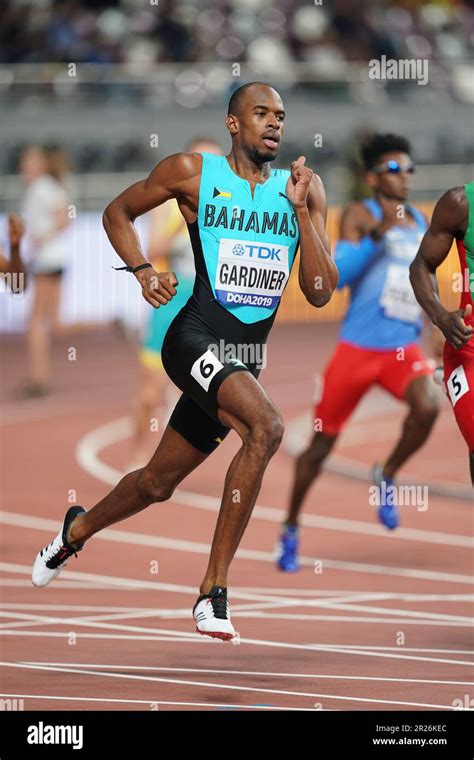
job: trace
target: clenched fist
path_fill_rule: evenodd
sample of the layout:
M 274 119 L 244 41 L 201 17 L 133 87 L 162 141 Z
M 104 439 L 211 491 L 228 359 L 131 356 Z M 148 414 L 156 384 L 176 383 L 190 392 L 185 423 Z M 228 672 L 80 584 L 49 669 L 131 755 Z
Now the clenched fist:
M 472 337 L 473 333 L 473 329 L 472 325 L 468 325 L 464 320 L 472 318 L 472 305 L 468 304 L 464 309 L 460 309 L 452 312 L 445 312 L 438 323 L 440 329 L 448 342 L 456 348 L 460 348 L 466 344 Z
M 306 157 L 301 156 L 296 161 L 291 162 L 291 175 L 288 180 L 286 187 L 286 194 L 294 208 L 301 208 L 306 205 L 309 186 L 314 172 L 309 168 L 305 166 Z
M 174 272 L 157 272 L 151 266 L 135 273 L 135 276 L 139 282 L 142 288 L 142 294 L 146 301 L 157 309 L 161 305 L 166 305 L 176 294 L 176 287 L 179 283 Z

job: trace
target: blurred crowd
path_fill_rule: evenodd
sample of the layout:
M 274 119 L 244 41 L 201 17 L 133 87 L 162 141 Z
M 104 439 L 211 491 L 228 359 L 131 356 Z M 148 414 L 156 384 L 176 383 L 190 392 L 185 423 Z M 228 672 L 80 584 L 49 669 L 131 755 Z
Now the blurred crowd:
M 474 0 L 335 0 L 312 3 L 299 0 L 152 0 L 148 4 L 137 0 L 34 0 L 2 0 L 0 14 L 0 63 L 76 62 L 103 63 L 132 63 L 281 60 L 289 62 L 307 61 L 319 65 L 342 62 L 365 61 L 384 55 L 398 58 L 417 57 L 462 63 L 470 58 L 470 43 L 474 29 Z

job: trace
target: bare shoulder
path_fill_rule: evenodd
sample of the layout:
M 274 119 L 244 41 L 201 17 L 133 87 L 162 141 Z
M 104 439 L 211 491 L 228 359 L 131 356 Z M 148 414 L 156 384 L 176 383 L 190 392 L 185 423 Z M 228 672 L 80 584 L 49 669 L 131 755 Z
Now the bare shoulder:
M 358 200 L 354 200 L 346 204 L 342 210 L 342 217 L 352 219 L 358 221 L 366 221 L 372 219 L 372 214 L 363 201 Z
M 450 189 L 442 195 L 436 204 L 433 215 L 431 226 L 433 228 L 450 232 L 464 234 L 466 230 L 468 220 L 469 210 L 467 198 L 464 186 L 457 186 Z
M 157 164 L 147 179 L 147 184 L 153 184 L 156 182 L 161 182 L 166 178 L 168 186 L 178 189 L 185 183 L 194 179 L 200 177 L 202 166 L 202 156 L 198 153 L 176 153 L 165 158 Z

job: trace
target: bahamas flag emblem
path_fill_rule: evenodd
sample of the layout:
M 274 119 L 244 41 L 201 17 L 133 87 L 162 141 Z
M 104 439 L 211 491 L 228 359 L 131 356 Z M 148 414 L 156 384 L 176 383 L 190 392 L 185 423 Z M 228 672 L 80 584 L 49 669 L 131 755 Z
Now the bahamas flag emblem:
M 213 196 L 213 198 L 217 198 L 215 197 L 226 199 L 231 199 L 232 197 L 232 193 L 226 189 L 214 187 Z

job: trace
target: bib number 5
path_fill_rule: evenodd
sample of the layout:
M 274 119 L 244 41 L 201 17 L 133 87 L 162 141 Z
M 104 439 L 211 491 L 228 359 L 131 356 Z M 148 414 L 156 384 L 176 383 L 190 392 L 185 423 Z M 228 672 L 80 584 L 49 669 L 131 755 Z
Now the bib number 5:
M 447 380 L 446 384 L 449 396 L 453 407 L 454 407 L 461 397 L 469 392 L 469 386 L 463 365 L 459 365 L 451 374 Z

